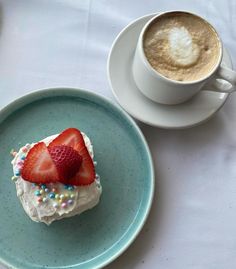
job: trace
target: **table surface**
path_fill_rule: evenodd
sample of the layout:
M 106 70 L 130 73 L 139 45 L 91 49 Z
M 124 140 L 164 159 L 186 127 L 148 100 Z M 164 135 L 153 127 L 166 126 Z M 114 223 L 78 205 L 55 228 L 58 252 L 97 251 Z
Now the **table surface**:
M 148 220 L 139 236 L 124 254 L 106 268 L 111 269 L 141 269 L 145 268 L 172 269 L 210 269 L 235 268 L 236 260 L 236 146 L 236 95 L 232 94 L 222 109 L 208 122 L 198 127 L 182 130 L 163 130 L 138 123 L 147 140 L 153 156 L 156 173 L 156 191 L 153 206 Z M 130 22 L 140 16 L 159 11 L 183 9 L 198 13 L 210 21 L 217 29 L 231 54 L 234 66 L 236 62 L 236 48 L 235 44 L 236 32 L 236 1 L 209 1 L 201 0 L 197 1 L 181 0 L 177 1 L 151 0 L 103 0 L 99 1 L 85 0 L 30 0 L 0 0 L 0 108 L 22 95 L 41 88 L 64 86 L 84 88 L 105 96 L 116 102 L 107 83 L 106 62 L 110 47 L 117 34 Z

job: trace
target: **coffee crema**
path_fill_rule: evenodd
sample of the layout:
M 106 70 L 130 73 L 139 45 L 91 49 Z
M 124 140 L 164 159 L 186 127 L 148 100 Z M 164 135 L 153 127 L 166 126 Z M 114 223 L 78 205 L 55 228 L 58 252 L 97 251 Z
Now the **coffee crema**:
M 180 81 L 194 81 L 199 80 L 205 77 L 212 72 L 219 60 L 220 55 L 221 45 L 218 35 L 211 25 L 199 17 L 185 12 L 171 12 L 158 17 L 149 25 L 144 35 L 143 44 L 144 48 L 144 52 L 148 61 L 155 70 L 164 76 L 170 79 Z

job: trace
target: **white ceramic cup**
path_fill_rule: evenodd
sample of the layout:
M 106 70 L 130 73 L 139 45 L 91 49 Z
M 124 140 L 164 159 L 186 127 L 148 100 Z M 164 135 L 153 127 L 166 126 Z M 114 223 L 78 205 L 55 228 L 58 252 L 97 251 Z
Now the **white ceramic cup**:
M 175 105 L 186 101 L 202 90 L 207 90 L 219 92 L 230 93 L 236 90 L 236 72 L 221 65 L 223 49 L 222 43 L 219 37 L 220 49 L 218 61 L 213 70 L 205 77 L 195 81 L 178 81 L 167 78 L 158 72 L 151 66 L 146 57 L 144 52 L 143 41 L 145 32 L 151 23 L 159 17 L 167 13 L 180 12 L 191 14 L 198 17 L 209 24 L 214 30 L 214 27 L 208 22 L 196 14 L 184 11 L 171 11 L 158 14 L 146 23 L 141 32 L 138 41 L 134 57 L 132 69 L 134 81 L 139 89 L 145 96 L 154 101 L 162 104 Z

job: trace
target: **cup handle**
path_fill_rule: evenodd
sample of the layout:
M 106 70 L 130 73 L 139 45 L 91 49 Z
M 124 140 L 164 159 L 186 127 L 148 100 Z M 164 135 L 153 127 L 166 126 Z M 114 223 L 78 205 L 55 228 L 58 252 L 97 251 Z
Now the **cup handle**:
M 223 66 L 220 66 L 214 77 L 208 82 L 203 86 L 202 90 L 214 91 L 216 92 L 231 93 L 235 91 L 236 91 L 236 72 L 231 69 L 228 68 Z

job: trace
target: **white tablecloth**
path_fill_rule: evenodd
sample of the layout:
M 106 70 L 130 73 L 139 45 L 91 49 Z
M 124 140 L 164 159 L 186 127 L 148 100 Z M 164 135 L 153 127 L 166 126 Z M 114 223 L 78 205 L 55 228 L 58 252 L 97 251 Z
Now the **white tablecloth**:
M 124 254 L 106 268 L 111 269 L 191 269 L 231 269 L 236 268 L 236 122 L 236 94 L 232 94 L 220 112 L 208 122 L 198 127 L 179 131 L 163 130 L 142 124 L 140 126 L 148 142 L 154 158 L 156 173 L 156 192 L 153 207 L 147 222 L 138 238 Z M 194 1 L 186 0 L 171 1 L 161 0 L 64 0 L 0 0 L 0 108 L 16 98 L 33 90 L 58 86 L 69 86 L 87 89 L 106 96 L 115 102 L 108 84 L 106 72 L 106 63 L 109 50 L 114 39 L 121 29 L 134 19 L 140 16 L 158 11 L 184 9 L 196 12 L 210 21 L 220 33 L 225 45 L 229 49 L 234 65 L 236 61 L 236 2 L 232 0 L 221 1 L 205 0 Z

